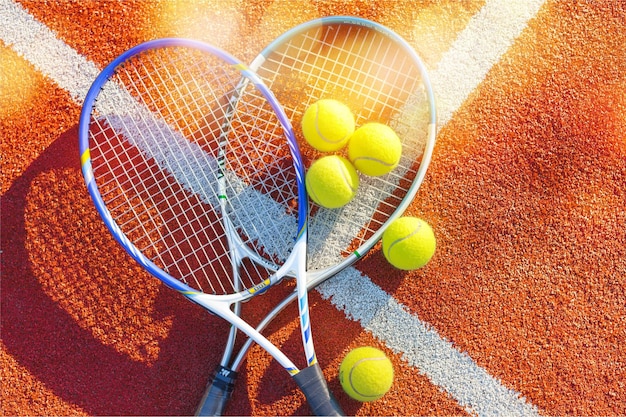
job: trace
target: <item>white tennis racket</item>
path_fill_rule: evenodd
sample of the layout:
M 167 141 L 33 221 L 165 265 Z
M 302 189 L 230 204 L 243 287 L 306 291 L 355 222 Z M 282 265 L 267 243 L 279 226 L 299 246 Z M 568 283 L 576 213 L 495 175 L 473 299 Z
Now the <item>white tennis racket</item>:
M 310 289 L 352 264 L 375 245 L 388 225 L 403 213 L 421 185 L 431 158 L 436 136 L 436 111 L 433 93 L 425 65 L 406 41 L 386 27 L 368 20 L 352 17 L 337 16 L 318 19 L 305 23 L 286 32 L 265 48 L 250 66 L 274 93 L 294 125 L 299 127 L 304 110 L 318 99 L 333 98 L 347 104 L 355 114 L 357 126 L 369 121 L 385 123 L 394 129 L 402 140 L 403 152 L 399 166 L 384 177 L 361 177 L 359 190 L 354 200 L 343 208 L 331 210 L 312 205 L 309 220 L 307 279 Z M 237 374 L 253 340 L 249 339 L 233 359 L 236 328 L 233 328 L 222 359 L 197 411 L 198 415 L 218 415 L 222 413 L 234 387 Z M 267 315 L 257 328 L 260 332 L 290 303 L 298 297 L 294 292 Z M 306 166 L 321 155 L 308 145 L 297 128 L 296 133 Z
M 320 415 L 338 415 L 342 413 L 328 389 L 315 355 L 308 312 L 306 269 L 307 220 L 308 206 L 304 183 L 304 168 L 290 122 L 270 91 L 259 78 L 233 57 L 218 49 L 200 42 L 178 39 L 161 39 L 139 45 L 122 54 L 102 71 L 87 94 L 80 120 L 79 136 L 82 171 L 94 204 L 111 232 L 131 256 L 153 275 L 195 303 L 228 321 L 265 349 L 284 367 L 302 389 L 314 413 Z M 289 358 L 238 315 L 236 306 L 275 285 L 286 276 L 295 276 L 303 344 L 307 367 L 300 371 Z

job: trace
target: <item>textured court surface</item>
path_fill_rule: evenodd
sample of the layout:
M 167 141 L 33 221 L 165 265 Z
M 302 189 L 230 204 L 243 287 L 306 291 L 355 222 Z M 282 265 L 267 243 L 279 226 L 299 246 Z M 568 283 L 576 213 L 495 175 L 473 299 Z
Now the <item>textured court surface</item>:
M 354 14 L 384 23 L 402 35 L 427 62 L 437 94 L 440 127 L 431 168 L 408 213 L 430 221 L 438 239 L 438 251 L 428 266 L 408 274 L 387 265 L 379 248 L 311 295 L 313 327 L 318 355 L 329 384 L 347 413 L 360 415 L 625 415 L 626 407 L 626 5 L 622 0 L 591 1 L 509 0 L 470 1 L 176 1 L 0 1 L 0 134 L 2 138 L 1 179 L 1 415 L 191 415 L 219 358 L 228 326 L 169 290 L 141 270 L 110 237 L 92 205 L 81 177 L 77 140 L 78 115 L 88 86 L 101 68 L 126 49 L 145 40 L 167 36 L 183 36 L 208 41 L 249 62 L 263 46 L 291 26 L 323 15 Z M 306 415 L 309 411 L 292 379 L 259 348 L 249 354 L 227 415 Z M 393 360 L 397 378 L 390 392 L 378 402 L 360 404 L 342 393 L 336 376 L 341 359 L 351 348 L 369 344 L 384 349 Z M 269 330 L 271 340 L 296 355 L 300 350 L 295 309 L 289 309 Z M 289 287 L 245 305 L 246 317 L 255 321 Z

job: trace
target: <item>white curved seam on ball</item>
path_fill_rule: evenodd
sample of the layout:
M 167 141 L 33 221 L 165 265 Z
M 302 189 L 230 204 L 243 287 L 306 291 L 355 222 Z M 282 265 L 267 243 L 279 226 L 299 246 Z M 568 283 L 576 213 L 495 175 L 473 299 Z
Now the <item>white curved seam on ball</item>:
M 319 137 L 323 140 L 329 143 L 334 144 L 340 143 L 345 140 L 345 138 L 349 135 L 345 135 L 341 138 L 335 141 L 328 139 L 320 130 L 318 120 L 319 122 L 319 104 L 316 104 L 315 121 L 315 129 Z
M 356 188 L 352 187 L 349 175 L 346 175 L 346 173 L 344 169 L 344 167 L 340 160 L 337 160 L 337 164 L 339 165 L 339 169 L 343 178 L 344 181 L 353 194 L 357 192 L 358 188 Z
M 390 167 L 395 165 L 395 163 L 389 163 L 379 159 L 373 157 L 369 157 L 363 156 L 362 157 L 358 157 L 354 159 L 353 163 L 357 163 L 355 162 L 361 160 L 366 160 L 379 163 L 385 166 Z
M 357 366 L 362 362 L 370 360 L 384 360 L 387 358 L 376 357 L 378 358 L 364 358 L 357 361 L 351 368 L 349 374 L 349 380 L 351 388 L 359 395 L 363 397 L 370 397 L 372 398 L 380 396 L 378 395 L 367 395 L 360 392 L 356 389 L 352 381 L 352 374 Z
M 391 249 L 397 244 L 405 240 L 410 238 L 419 232 L 422 227 L 422 224 L 418 224 L 417 228 L 411 233 L 408 235 L 404 237 L 397 239 L 390 244 L 387 251 L 387 257 L 391 256 L 390 255 Z

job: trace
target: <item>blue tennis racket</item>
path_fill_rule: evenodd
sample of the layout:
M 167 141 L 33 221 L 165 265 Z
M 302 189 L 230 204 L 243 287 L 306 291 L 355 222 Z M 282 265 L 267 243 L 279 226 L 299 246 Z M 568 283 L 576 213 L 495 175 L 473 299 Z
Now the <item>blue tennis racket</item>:
M 309 105 L 320 99 L 331 98 L 346 103 L 355 114 L 357 126 L 369 121 L 381 122 L 393 128 L 401 139 L 403 149 L 401 161 L 396 169 L 382 177 L 361 176 L 359 190 L 354 199 L 341 209 L 325 209 L 311 203 L 309 212 L 307 279 L 309 288 L 313 288 L 353 264 L 376 244 L 389 224 L 403 213 L 416 194 L 425 177 L 434 148 L 436 133 L 436 105 L 426 66 L 408 43 L 387 27 L 363 18 L 343 16 L 332 16 L 306 22 L 287 31 L 266 47 L 249 65 L 278 98 L 294 126 L 299 126 L 304 112 Z M 222 413 L 232 392 L 240 368 L 253 341 L 249 338 L 235 356 L 233 343 L 227 344 L 221 361 L 197 411 L 199 415 L 218 415 Z M 299 128 L 295 130 L 305 167 L 321 155 L 305 141 Z M 274 308 L 256 328 L 260 332 L 288 305 L 298 297 L 295 291 Z
M 290 122 L 274 96 L 257 76 L 232 56 L 208 44 L 182 39 L 161 39 L 141 44 L 122 54 L 102 71 L 87 94 L 80 118 L 79 136 L 82 173 L 95 206 L 112 234 L 131 256 L 150 273 L 193 302 L 226 320 L 262 347 L 285 368 L 303 391 L 314 413 L 320 415 L 341 415 L 342 411 L 329 391 L 315 355 L 308 310 L 306 268 L 307 220 L 308 206 L 304 182 L 304 167 Z M 301 369 L 257 330 L 238 315 L 239 305 L 272 287 L 287 276 L 295 276 L 303 345 L 307 367 Z

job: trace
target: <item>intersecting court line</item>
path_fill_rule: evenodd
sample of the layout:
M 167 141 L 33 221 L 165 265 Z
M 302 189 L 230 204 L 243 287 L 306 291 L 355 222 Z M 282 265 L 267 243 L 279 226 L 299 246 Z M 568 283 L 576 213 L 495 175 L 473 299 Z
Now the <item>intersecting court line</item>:
M 470 413 L 479 415 L 538 416 L 538 410 L 517 392 L 507 387 L 474 362 L 466 353 L 459 351 L 432 328 L 356 269 L 348 268 L 318 288 L 319 292 L 350 319 L 355 320 L 393 350 L 402 354 L 404 359 L 450 395 Z M 491 68 L 508 49 L 538 11 L 545 0 L 488 0 L 481 10 L 474 15 L 432 72 L 431 77 L 437 100 L 440 127 L 449 121 L 471 92 L 477 88 Z M 59 39 L 54 32 L 36 20 L 20 5 L 10 0 L 0 0 L 0 21 L 12 23 L 0 26 L 0 40 L 13 49 L 64 90 L 68 91 L 75 103 L 81 105 L 91 84 L 99 72 L 97 66 Z

